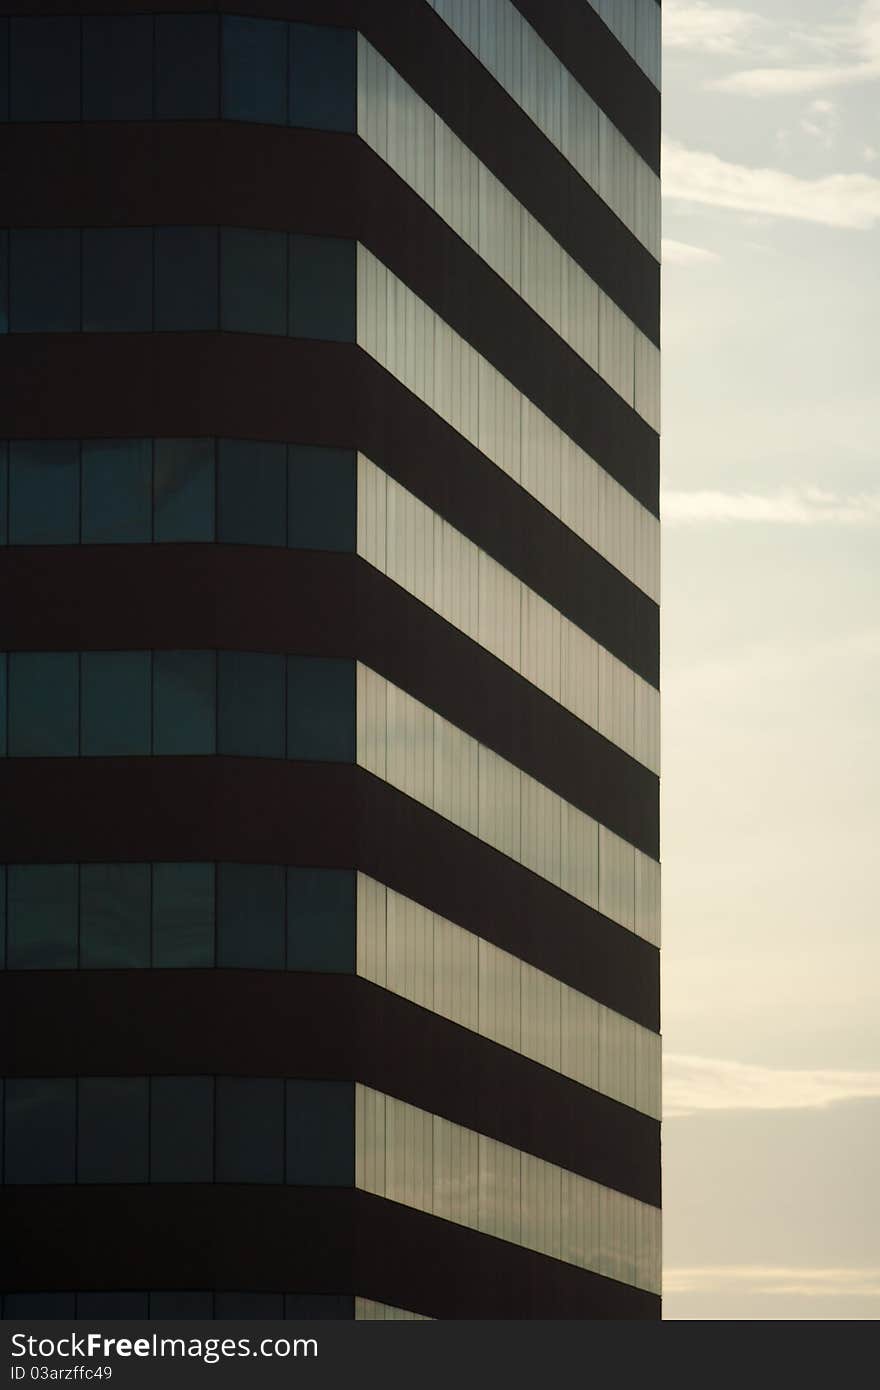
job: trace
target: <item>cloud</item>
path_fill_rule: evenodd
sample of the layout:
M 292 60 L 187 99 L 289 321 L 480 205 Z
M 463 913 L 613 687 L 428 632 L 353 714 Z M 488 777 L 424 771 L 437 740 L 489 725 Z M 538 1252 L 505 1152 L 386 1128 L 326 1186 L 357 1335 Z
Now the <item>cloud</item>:
M 739 522 L 805 526 L 825 524 L 850 525 L 874 525 L 880 522 L 880 494 L 838 495 L 816 488 L 790 489 L 771 494 L 704 490 L 686 491 L 666 490 L 662 496 L 662 513 L 665 524 L 677 525 Z
M 681 1054 L 665 1054 L 664 1059 L 664 1118 L 675 1118 L 712 1111 L 823 1109 L 838 1102 L 880 1098 L 880 1071 L 848 1071 L 828 1069 L 784 1069 Z
M 826 1267 L 697 1266 L 664 1268 L 663 1283 L 664 1294 L 743 1292 L 772 1296 L 835 1297 L 857 1297 L 880 1298 L 880 1268 Z
M 717 262 L 721 259 L 717 253 L 708 249 L 670 239 L 664 238 L 662 242 L 662 258 L 664 263 L 668 265 L 685 266 L 699 265 Z
M 684 49 L 716 54 L 729 54 L 741 51 L 745 43 L 762 25 L 758 15 L 735 8 L 714 6 L 703 0 L 666 0 L 663 9 L 663 41 L 665 49 Z
M 757 66 L 739 70 L 709 81 L 706 85 L 714 89 L 757 97 L 772 95 L 800 94 L 880 80 L 880 0 L 864 0 L 854 18 L 789 35 L 789 39 L 800 39 L 802 45 L 820 53 L 823 61 L 804 64 L 788 61 L 776 66 Z
M 663 149 L 663 197 L 668 200 L 702 204 L 749 213 L 796 219 L 841 228 L 868 230 L 880 223 L 880 179 L 866 173 L 836 174 L 814 179 L 807 179 L 773 168 L 758 168 L 729 162 L 712 153 L 690 149 L 677 142 L 665 141 Z

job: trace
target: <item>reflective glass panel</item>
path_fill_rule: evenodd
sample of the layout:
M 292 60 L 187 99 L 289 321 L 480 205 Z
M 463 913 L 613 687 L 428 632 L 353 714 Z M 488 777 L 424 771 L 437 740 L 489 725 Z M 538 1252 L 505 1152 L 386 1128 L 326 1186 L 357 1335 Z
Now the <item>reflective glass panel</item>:
M 212 15 L 196 14 L 192 15 L 157 15 L 155 22 L 155 116 L 160 119 L 212 118 L 218 116 L 219 98 L 219 47 L 218 18 Z
M 285 1298 L 285 1318 L 289 1320 L 305 1319 L 340 1320 L 354 1319 L 354 1301 L 351 1296 L 340 1294 L 288 1294 Z
M 72 1183 L 75 1179 L 76 1084 L 71 1078 L 9 1079 L 5 1083 L 5 1183 L 12 1184 Z
M 351 1186 L 354 1182 L 354 1085 L 349 1082 L 290 1080 L 286 1083 L 287 1122 L 286 1127 L 286 1182 L 294 1184 L 340 1186 Z
M 146 755 L 151 751 L 151 713 L 150 704 L 151 652 L 83 652 L 81 658 L 81 697 L 82 705 L 81 752 L 83 756 Z
M 139 1291 L 110 1291 L 82 1292 L 77 1293 L 77 1320 L 142 1320 L 148 1317 L 148 1293 Z
M 154 449 L 153 496 L 154 514 L 154 539 L 159 542 L 183 541 L 202 542 L 214 540 L 215 526 L 215 445 L 213 439 L 156 439 Z
M 216 1182 L 279 1183 L 283 1180 L 284 1081 L 278 1079 L 260 1079 L 229 1077 L 218 1077 L 216 1085 Z
M 77 756 L 79 743 L 78 654 L 74 652 L 41 653 L 37 652 L 18 652 L 9 654 L 9 692 L 8 751 L 10 756 Z
M 9 487 L 9 540 L 11 544 L 31 545 L 54 544 L 75 544 L 79 538 L 79 446 L 76 440 L 28 440 L 13 442 L 10 446 Z
M 355 757 L 355 662 L 345 659 L 320 659 L 290 656 L 288 660 L 288 739 L 287 754 L 289 758 L 351 762 Z
M 287 238 L 284 233 L 236 228 L 223 228 L 221 232 L 221 326 L 224 330 L 280 335 L 287 333 Z
M 145 543 L 151 540 L 152 445 L 150 440 L 138 439 L 84 440 L 82 446 L 82 543 Z
M 79 1081 L 77 1150 L 78 1158 L 77 1181 L 83 1183 L 146 1182 L 148 1177 L 148 1081 L 146 1077 L 82 1077 Z
M 153 922 L 152 960 L 155 967 L 184 968 L 211 967 L 214 963 L 214 865 L 210 863 L 186 863 L 165 862 L 153 864 L 153 893 L 152 900 Z
M 287 117 L 287 25 L 279 21 L 241 17 L 223 16 L 223 116 L 230 119 L 285 124 Z
M 155 269 L 155 313 L 154 326 L 157 331 L 192 331 L 216 329 L 218 325 L 218 232 L 216 227 L 156 227 L 154 241 Z M 211 16 L 201 17 L 215 23 Z M 157 17 L 157 25 L 162 22 L 162 17 Z
M 30 229 L 12 231 L 10 235 L 10 329 L 14 332 L 79 332 L 81 325 L 80 231 L 71 229 Z
M 215 652 L 172 652 L 154 652 L 153 659 L 153 746 L 155 754 L 211 754 L 215 752 L 216 676 Z
M 10 25 L 10 116 L 12 121 L 78 121 L 80 117 L 80 25 L 78 17 L 12 18 Z
M 207 1291 L 155 1291 L 150 1293 L 150 1318 L 154 1320 L 169 1319 L 192 1320 L 210 1319 L 214 1317 L 213 1310 L 214 1297 L 212 1293 Z
M 76 864 L 28 864 L 8 866 L 7 966 L 11 969 L 71 969 L 77 966 L 78 898 L 78 868 Z
M 357 66 L 356 33 L 352 30 L 293 23 L 290 27 L 290 123 L 295 125 L 331 130 L 352 131 L 356 130 L 356 72 Z
M 50 1319 L 73 1319 L 75 1315 L 75 1295 L 71 1292 L 6 1293 L 4 1303 L 4 1316 L 7 1320 Z
M 147 227 L 85 229 L 82 235 L 82 296 L 83 330 L 99 332 L 147 332 L 152 330 L 153 290 L 152 229 Z
M 287 871 L 287 965 L 288 969 L 354 973 L 356 960 L 356 882 L 354 871 L 328 869 L 291 867 Z
M 282 655 L 259 653 L 221 652 L 218 657 L 218 751 L 224 755 L 284 757 L 284 695 L 285 659 Z
M 82 968 L 145 968 L 150 966 L 150 902 L 151 880 L 149 864 L 108 863 L 104 864 L 82 864 L 80 870 L 80 964 Z
M 285 520 L 287 487 L 285 472 L 286 462 L 286 445 L 253 441 L 221 439 L 218 443 L 218 540 L 231 543 L 284 546 L 286 538 Z
M 118 120 L 149 120 L 152 116 L 153 17 L 149 15 L 126 15 L 122 16 L 84 16 L 82 22 L 83 62 L 83 119 L 89 121 Z
M 338 341 L 355 341 L 356 332 L 356 243 L 348 240 L 295 234 L 290 236 L 290 298 L 289 331 L 293 336 Z
M 269 865 L 219 864 L 218 869 L 217 892 L 217 966 L 262 969 L 283 969 L 285 956 L 285 871 L 283 867 Z
M 213 1178 L 214 1082 L 212 1077 L 196 1077 L 156 1076 L 151 1081 L 150 1149 L 150 1181 L 155 1182 L 211 1182 Z
M 215 1318 L 220 1319 L 257 1320 L 282 1318 L 284 1298 L 281 1293 L 241 1291 L 218 1292 L 215 1296 Z
M 288 544 L 295 547 L 351 552 L 356 549 L 357 529 L 357 463 L 354 451 L 294 445 L 289 449 Z

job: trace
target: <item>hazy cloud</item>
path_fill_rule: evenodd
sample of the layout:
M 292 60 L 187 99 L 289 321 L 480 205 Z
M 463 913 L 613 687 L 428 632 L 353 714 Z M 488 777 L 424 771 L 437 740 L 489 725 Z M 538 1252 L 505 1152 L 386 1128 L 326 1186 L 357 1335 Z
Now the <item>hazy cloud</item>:
M 714 54 L 727 54 L 741 52 L 745 43 L 761 26 L 761 19 L 755 14 L 736 8 L 712 5 L 705 0 L 665 0 L 663 8 L 663 42 L 666 49 L 684 49 Z
M 667 1053 L 664 1057 L 664 1118 L 674 1118 L 710 1111 L 820 1109 L 839 1102 L 866 1099 L 880 1099 L 880 1071 L 848 1071 L 829 1069 L 782 1069 L 719 1059 Z
M 759 1266 L 696 1266 L 664 1269 L 663 1284 L 665 1294 L 721 1292 L 750 1292 L 754 1294 L 800 1296 L 809 1298 L 853 1296 L 880 1298 L 880 1269 L 844 1267 L 815 1268 Z
M 820 61 L 805 64 L 793 61 L 782 62 L 777 66 L 757 66 L 739 70 L 707 83 L 715 89 L 757 97 L 812 92 L 878 80 L 880 76 L 880 0 L 864 0 L 854 18 L 791 34 L 790 40 L 819 54 Z
M 667 490 L 662 493 L 662 515 L 665 523 L 674 525 L 741 522 L 804 526 L 827 524 L 850 525 L 872 525 L 880 522 L 880 493 L 846 496 L 816 488 L 788 489 L 772 494 L 707 490 L 683 491 Z
M 718 262 L 721 258 L 717 253 L 708 249 L 671 239 L 664 238 L 662 242 L 662 259 L 666 265 L 687 266 L 700 265 Z
M 663 195 L 665 199 L 702 204 L 750 213 L 802 220 L 836 227 L 868 230 L 880 222 L 880 179 L 866 173 L 836 174 L 814 179 L 807 179 L 777 169 L 753 167 L 729 162 L 712 153 L 690 149 L 677 142 L 665 141 L 663 149 Z

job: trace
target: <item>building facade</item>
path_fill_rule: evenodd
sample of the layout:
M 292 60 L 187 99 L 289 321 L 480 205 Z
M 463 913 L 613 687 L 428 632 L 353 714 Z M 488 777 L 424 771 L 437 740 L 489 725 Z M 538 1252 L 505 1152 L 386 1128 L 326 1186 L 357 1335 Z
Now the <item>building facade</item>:
M 4 1316 L 658 1318 L 660 1314 L 659 755 L 659 4 L 650 0 L 133 0 L 9 0 L 0 19 L 5 212 L 0 240 L 0 650 L 2 1166 Z

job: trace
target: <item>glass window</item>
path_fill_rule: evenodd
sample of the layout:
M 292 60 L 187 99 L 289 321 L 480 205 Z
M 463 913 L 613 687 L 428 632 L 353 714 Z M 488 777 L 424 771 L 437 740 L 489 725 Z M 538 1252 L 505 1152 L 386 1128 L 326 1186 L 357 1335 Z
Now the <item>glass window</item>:
M 78 698 L 78 654 L 74 652 L 42 653 L 21 652 L 9 654 L 9 695 L 8 750 L 10 756 L 76 756 L 78 752 L 79 703 Z
M 287 1082 L 286 1163 L 286 1182 L 295 1184 L 339 1186 L 352 1186 L 354 1182 L 354 1085 L 348 1082 L 293 1080 Z
M 75 1179 L 76 1085 L 72 1078 L 10 1079 L 5 1084 L 5 1183 L 12 1184 L 72 1183 Z
M 152 897 L 153 927 L 153 966 L 163 968 L 201 968 L 213 966 L 215 957 L 214 944 L 214 895 L 215 871 L 213 863 L 183 863 L 167 862 L 153 864 Z
M 73 229 L 28 229 L 11 231 L 10 238 L 10 328 L 12 332 L 79 332 L 81 325 L 80 286 L 80 231 Z
M 213 1318 L 213 1294 L 208 1291 L 182 1291 L 155 1291 L 150 1293 L 150 1308 L 149 1315 L 152 1320 L 172 1319 L 177 1320 L 209 1320 Z
M 84 16 L 82 22 L 83 64 L 82 71 L 83 93 L 83 119 L 89 121 L 118 120 L 149 120 L 152 116 L 152 81 L 153 19 L 151 15 Z
M 355 663 L 347 659 L 327 659 L 290 656 L 288 660 L 288 700 L 287 757 L 297 759 L 352 762 L 355 757 Z
M 287 507 L 286 446 L 282 444 L 240 440 L 219 440 L 218 500 L 218 540 L 231 543 L 284 546 L 286 538 L 285 517 Z
M 223 967 L 266 969 L 284 969 L 285 947 L 285 871 L 283 867 L 268 865 L 220 864 L 218 868 L 217 900 L 217 965 Z
M 224 330 L 282 335 L 287 333 L 287 237 L 284 233 L 224 227 L 221 232 L 221 326 Z
M 10 116 L 13 121 L 78 121 L 80 117 L 80 23 L 78 17 L 12 18 L 10 28 Z
M 356 270 L 355 243 L 349 240 L 295 234 L 290 236 L 290 296 L 289 331 L 293 336 L 339 341 L 354 341 L 356 334 Z
M 285 1298 L 285 1319 L 290 1320 L 308 1319 L 335 1320 L 350 1320 L 354 1318 L 354 1300 L 352 1296 L 340 1294 L 288 1294 Z
M 153 298 L 152 229 L 143 227 L 125 228 L 88 228 L 82 233 L 83 330 L 99 332 L 151 332 L 153 321 Z
M 292 23 L 290 30 L 290 124 L 331 130 L 352 131 L 356 130 L 356 33 L 352 30 Z
M 215 1299 L 215 1318 L 220 1319 L 252 1320 L 279 1319 L 283 1318 L 283 1307 L 284 1299 L 282 1293 L 241 1291 L 217 1292 Z
M 354 973 L 356 957 L 356 884 L 354 871 L 299 867 L 287 869 L 287 967 L 294 970 Z
M 9 492 L 9 539 L 11 544 L 75 544 L 79 538 L 79 446 L 76 440 L 30 440 L 13 442 L 10 447 Z
M 162 439 L 155 441 L 153 485 L 154 509 L 154 540 L 161 542 L 183 541 L 204 542 L 213 541 L 215 530 L 215 445 L 213 439 Z
M 154 241 L 155 269 L 155 313 L 154 326 L 157 331 L 192 331 L 216 329 L 218 325 L 218 231 L 216 227 L 156 227 Z M 157 28 L 165 18 L 157 17 Z M 215 19 L 206 15 L 206 21 L 213 23 Z
M 284 757 L 284 698 L 285 658 L 280 655 L 259 653 L 222 652 L 218 654 L 218 752 L 230 755 Z
M 357 465 L 355 451 L 294 445 L 289 450 L 288 526 L 288 545 L 297 547 L 349 552 L 356 550 L 357 524 Z
M 151 1084 L 150 1177 L 151 1182 L 195 1182 L 210 1183 L 213 1179 L 214 1115 L 214 1081 L 212 1077 L 153 1077 Z
M 153 707 L 154 753 L 162 755 L 185 754 L 213 754 L 216 746 L 216 654 L 212 652 L 172 652 L 154 652 L 153 661 Z
M 151 540 L 152 443 L 144 439 L 88 440 L 82 442 L 82 543 L 145 543 Z
M 82 1077 L 79 1081 L 77 1146 L 78 1161 L 77 1180 L 81 1183 L 111 1183 L 146 1182 L 148 1177 L 148 1081 L 146 1077 Z
M 145 1320 L 148 1316 L 149 1296 L 145 1291 L 109 1291 L 80 1292 L 76 1295 L 77 1301 L 77 1320 Z
M 81 658 L 81 691 L 82 709 L 81 752 L 83 756 L 146 755 L 151 751 L 150 724 L 150 696 L 151 652 L 84 652 Z
M 145 968 L 150 966 L 150 902 L 151 880 L 149 864 L 108 863 L 104 864 L 82 864 L 80 870 L 80 964 L 82 968 Z
M 155 23 L 155 115 L 160 119 L 214 118 L 218 115 L 219 80 L 218 17 L 210 15 L 157 15 Z
M 73 1292 L 23 1292 L 5 1294 L 4 1315 L 6 1320 L 55 1319 L 72 1320 L 75 1316 L 75 1296 Z
M 281 1183 L 283 1179 L 284 1082 L 279 1079 L 259 1079 L 220 1076 L 217 1080 L 216 1139 L 216 1182 Z
M 223 116 L 229 119 L 285 124 L 287 119 L 287 25 L 280 21 L 225 16 L 223 20 Z
M 78 897 L 78 866 L 73 864 L 8 865 L 7 967 L 11 969 L 47 968 L 52 969 L 71 969 L 77 966 Z
M 5 441 L 0 441 L 0 545 L 6 545 L 8 537 L 8 446 Z

